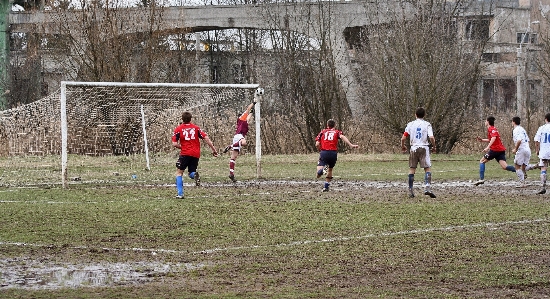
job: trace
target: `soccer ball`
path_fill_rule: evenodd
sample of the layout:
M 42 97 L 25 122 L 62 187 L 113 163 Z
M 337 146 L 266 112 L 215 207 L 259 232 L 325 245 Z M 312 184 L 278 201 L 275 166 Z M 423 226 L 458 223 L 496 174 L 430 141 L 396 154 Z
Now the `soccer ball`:
M 256 95 L 263 95 L 264 93 L 264 89 L 262 88 L 257 88 L 256 93 Z

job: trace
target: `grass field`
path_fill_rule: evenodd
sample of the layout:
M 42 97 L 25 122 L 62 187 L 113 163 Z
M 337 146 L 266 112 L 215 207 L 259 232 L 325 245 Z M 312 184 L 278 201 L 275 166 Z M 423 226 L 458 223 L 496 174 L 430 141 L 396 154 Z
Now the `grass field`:
M 340 155 L 330 192 L 321 193 L 322 181 L 314 179 L 317 154 L 288 156 L 265 156 L 262 160 L 262 178 L 257 180 L 254 155 L 242 156 L 237 160 L 236 185 L 228 181 L 228 157 L 216 158 L 205 156 L 199 165 L 203 185 L 196 187 L 185 177 L 185 200 L 174 199 L 174 156 L 153 155 L 151 171 L 144 171 L 143 157 L 70 157 L 70 175 L 79 177 L 64 190 L 50 178 L 60 177 L 56 159 L 49 157 L 1 161 L 0 218 L 0 298 L 439 298 L 548 298 L 550 291 L 550 208 L 548 195 L 540 195 L 539 170 L 529 172 L 530 188 L 515 189 L 515 174 L 501 170 L 493 160 L 487 165 L 485 185 L 474 187 L 470 181 L 477 180 L 479 155 L 467 156 L 433 155 L 433 190 L 437 198 L 422 196 L 423 170 L 416 175 L 416 198 L 407 197 L 407 155 Z

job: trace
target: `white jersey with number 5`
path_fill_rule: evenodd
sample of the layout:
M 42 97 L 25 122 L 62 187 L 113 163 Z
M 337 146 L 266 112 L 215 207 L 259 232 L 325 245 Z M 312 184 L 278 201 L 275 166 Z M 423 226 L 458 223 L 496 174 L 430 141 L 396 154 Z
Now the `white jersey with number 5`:
M 410 139 L 410 143 L 412 152 L 419 147 L 427 147 L 429 144 L 429 136 L 433 136 L 433 132 L 432 127 L 430 123 L 422 119 L 417 119 L 408 123 L 405 132 L 409 133 Z
M 534 141 L 536 141 L 540 143 L 539 152 L 539 158 L 542 159 L 550 159 L 550 123 L 546 123 L 545 125 L 539 127 L 536 134 L 534 138 Z
M 518 150 L 524 149 L 526 150 L 530 150 L 529 143 L 529 138 L 524 128 L 518 125 L 513 130 L 513 139 L 514 145 L 518 143 L 517 142 L 521 140 L 520 146 L 519 146 Z

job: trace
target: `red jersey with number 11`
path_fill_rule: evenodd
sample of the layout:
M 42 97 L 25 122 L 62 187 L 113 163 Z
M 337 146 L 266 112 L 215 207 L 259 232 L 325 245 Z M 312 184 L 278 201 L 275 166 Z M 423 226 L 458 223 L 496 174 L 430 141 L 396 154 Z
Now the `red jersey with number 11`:
M 496 137 L 496 138 L 493 144 L 491 145 L 490 150 L 496 152 L 501 152 L 506 150 L 506 149 L 502 143 L 499 133 L 496 127 L 492 126 L 489 126 L 488 129 L 488 136 L 489 142 L 491 138 Z
M 328 128 L 323 130 L 317 135 L 316 140 L 320 142 L 320 150 L 324 150 L 337 151 L 338 149 L 338 142 L 340 138 L 340 135 L 343 135 L 342 131 L 337 130 L 333 128 Z

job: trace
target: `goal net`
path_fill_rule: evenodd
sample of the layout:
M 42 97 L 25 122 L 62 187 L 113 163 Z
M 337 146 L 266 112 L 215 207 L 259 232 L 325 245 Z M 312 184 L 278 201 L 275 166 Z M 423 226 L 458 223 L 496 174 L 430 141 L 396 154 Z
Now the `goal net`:
M 122 157 L 140 155 L 143 168 L 155 167 L 150 165 L 149 154 L 176 152 L 171 143 L 172 130 L 181 122 L 181 112 L 190 111 L 193 116 L 193 122 L 206 131 L 217 147 L 224 146 L 230 142 L 234 134 L 236 119 L 253 100 L 262 97 L 257 84 L 198 84 L 87 82 L 67 82 L 63 81 L 59 92 L 42 100 L 10 110 L 0 112 L 0 137 L 5 146 L 3 155 L 25 157 L 39 156 L 44 157 L 51 156 L 61 158 L 61 182 L 65 187 L 70 179 L 85 180 L 86 175 L 77 171 L 87 160 L 81 157 L 109 156 Z M 260 176 L 261 147 L 260 134 L 260 105 L 255 105 L 255 125 L 251 124 L 248 139 L 256 146 L 245 149 L 256 153 L 257 177 Z

